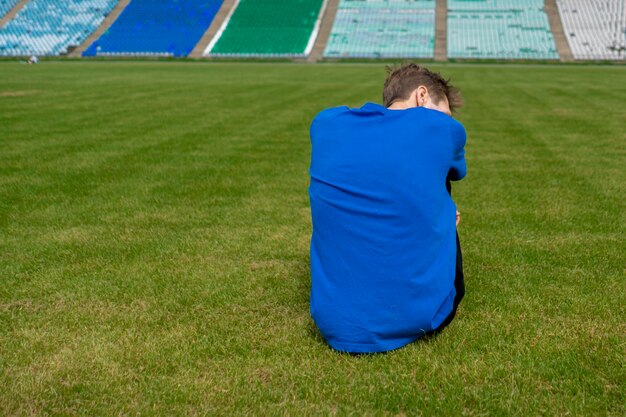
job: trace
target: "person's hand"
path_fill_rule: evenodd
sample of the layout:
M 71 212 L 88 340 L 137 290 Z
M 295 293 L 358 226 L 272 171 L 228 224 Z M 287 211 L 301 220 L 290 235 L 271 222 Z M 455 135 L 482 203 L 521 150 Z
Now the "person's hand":
M 459 211 L 457 209 L 456 214 L 456 226 L 460 225 L 459 224 L 461 215 Z

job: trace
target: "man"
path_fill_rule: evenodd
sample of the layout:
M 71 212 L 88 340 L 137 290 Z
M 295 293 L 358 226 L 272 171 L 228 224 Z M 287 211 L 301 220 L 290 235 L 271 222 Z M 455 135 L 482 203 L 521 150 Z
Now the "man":
M 461 180 L 467 174 L 464 156 L 465 129 L 449 115 L 462 104 L 459 92 L 438 74 L 415 64 L 406 64 L 389 72 L 383 91 L 384 106 L 367 102 L 362 108 L 337 107 L 321 111 L 313 121 L 310 130 L 312 146 L 310 196 L 313 230 L 311 245 L 311 266 L 312 282 L 310 306 L 312 317 L 326 340 L 336 350 L 356 353 L 381 352 L 399 348 L 426 334 L 440 330 L 451 322 L 464 292 L 460 247 L 456 233 L 457 210 L 450 194 L 449 180 Z

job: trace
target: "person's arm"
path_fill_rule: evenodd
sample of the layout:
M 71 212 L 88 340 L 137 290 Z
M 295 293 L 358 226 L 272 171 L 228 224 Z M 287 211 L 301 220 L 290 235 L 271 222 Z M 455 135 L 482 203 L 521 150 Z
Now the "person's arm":
M 450 125 L 450 130 L 453 152 L 452 163 L 449 171 L 448 178 L 453 181 L 458 181 L 465 177 L 467 169 L 466 165 L 465 156 L 466 132 L 462 124 L 455 120 L 454 119 Z
M 451 196 L 451 185 L 450 178 L 449 175 L 446 179 L 446 188 L 450 196 Z M 456 226 L 458 226 L 460 221 L 461 214 L 457 209 L 456 214 Z
M 453 152 L 453 156 L 450 170 L 446 179 L 446 188 L 451 196 L 451 185 L 450 181 L 458 181 L 465 177 L 467 170 L 465 159 L 465 152 L 464 148 L 466 141 L 466 133 L 464 127 L 458 122 L 454 120 L 450 127 Z M 456 224 L 458 227 L 460 220 L 460 213 L 457 209 L 456 214 Z

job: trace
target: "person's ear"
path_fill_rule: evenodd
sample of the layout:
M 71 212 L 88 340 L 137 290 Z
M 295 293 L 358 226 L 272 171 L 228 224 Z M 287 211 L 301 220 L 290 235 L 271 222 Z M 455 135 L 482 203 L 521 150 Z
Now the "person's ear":
M 427 102 L 428 96 L 428 91 L 426 87 L 424 86 L 419 86 L 416 94 L 417 106 L 420 107 L 424 106 Z

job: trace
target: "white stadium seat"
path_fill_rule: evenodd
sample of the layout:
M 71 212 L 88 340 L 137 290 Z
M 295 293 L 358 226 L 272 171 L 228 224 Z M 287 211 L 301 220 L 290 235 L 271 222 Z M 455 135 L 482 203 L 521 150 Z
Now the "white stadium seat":
M 626 0 L 556 0 L 564 31 L 575 59 L 580 60 L 624 60 L 626 44 Z

